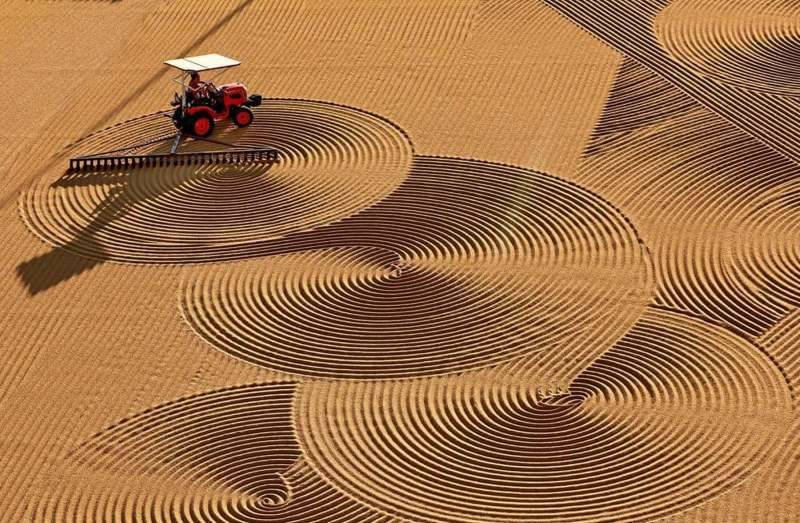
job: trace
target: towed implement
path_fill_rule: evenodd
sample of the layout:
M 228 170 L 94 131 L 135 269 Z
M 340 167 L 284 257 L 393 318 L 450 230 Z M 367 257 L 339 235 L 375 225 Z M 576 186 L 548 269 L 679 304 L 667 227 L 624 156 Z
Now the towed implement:
M 238 82 L 215 85 L 211 81 L 204 82 L 200 80 L 200 73 L 231 68 L 240 65 L 239 61 L 216 54 L 198 56 L 168 60 L 163 63 L 181 71 L 173 81 L 181 86 L 180 94 L 176 93 L 172 102 L 173 110 L 171 118 L 177 130 L 176 135 L 114 150 L 74 157 L 69 160 L 69 170 L 74 171 L 121 167 L 129 167 L 264 162 L 274 162 L 278 160 L 278 151 L 271 148 L 240 147 L 236 145 L 209 139 L 217 122 L 228 119 L 238 127 L 247 127 L 255 120 L 252 108 L 261 105 L 262 95 L 248 93 L 245 85 Z M 202 140 L 226 147 L 221 150 L 196 151 L 184 152 L 178 150 L 184 135 L 192 136 L 196 140 Z M 173 141 L 168 153 L 152 153 L 126 154 L 143 146 L 167 140 Z
M 233 148 L 223 151 L 209 151 L 132 155 L 89 155 L 70 158 L 69 169 L 73 171 L 78 171 L 90 169 L 124 167 L 128 168 L 176 165 L 245 163 L 252 162 L 275 162 L 279 158 L 276 150 L 267 148 L 249 149 L 240 149 Z

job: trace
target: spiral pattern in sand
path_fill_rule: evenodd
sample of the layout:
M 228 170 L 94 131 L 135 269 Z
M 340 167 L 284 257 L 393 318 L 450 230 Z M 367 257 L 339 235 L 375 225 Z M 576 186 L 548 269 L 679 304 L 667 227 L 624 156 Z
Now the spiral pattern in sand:
M 789 391 L 781 373 L 758 348 L 724 330 L 675 313 L 653 309 L 620 342 L 577 377 L 569 394 L 539 399 L 532 390 L 484 379 L 485 374 L 395 382 L 309 382 L 298 387 L 296 410 L 300 443 L 309 462 L 331 481 L 357 499 L 414 520 L 441 521 L 641 520 L 676 512 L 721 493 L 752 472 L 780 440 L 791 414 Z
M 647 257 L 630 223 L 613 206 L 584 189 L 554 177 L 521 168 L 464 159 L 417 156 L 410 177 L 392 195 L 366 211 L 335 225 L 263 245 L 262 253 L 286 255 L 207 272 L 185 285 L 181 309 L 194 330 L 216 347 L 246 361 L 275 370 L 308 376 L 363 379 L 412 377 L 455 372 L 541 351 L 540 378 L 567 387 L 571 377 L 634 324 L 650 297 Z
M 240 259 L 250 256 L 249 246 L 256 241 L 309 229 L 344 218 L 376 202 L 394 190 L 408 174 L 413 148 L 405 135 L 391 123 L 367 112 L 328 103 L 294 100 L 265 100 L 249 129 L 238 129 L 229 124 L 221 125 L 211 138 L 215 141 L 255 147 L 273 147 L 281 153 L 278 164 L 155 167 L 66 174 L 52 185 L 41 185 L 26 192 L 20 202 L 24 220 L 35 233 L 49 243 L 90 258 L 134 263 L 187 263 Z M 132 143 L 153 141 L 150 145 L 125 151 L 162 152 L 171 144 L 160 139 L 175 132 L 168 118 L 160 114 L 131 120 L 90 136 L 74 145 L 72 154 L 129 148 Z M 225 149 L 223 145 L 188 138 L 180 151 Z
M 800 95 L 800 76 L 797 65 L 800 60 L 800 4 L 780 0 L 707 0 L 699 2 L 692 0 L 679 0 L 670 4 L 657 18 L 654 27 L 660 42 L 675 58 L 700 74 L 734 86 L 767 93 L 790 96 Z
M 95 437 L 72 455 L 73 473 L 89 479 L 83 488 L 66 489 L 58 486 L 36 503 L 31 516 L 34 520 L 83 521 L 192 522 L 219 521 L 245 523 L 277 521 L 386 521 L 386 517 L 332 489 L 303 462 L 293 433 L 291 407 L 295 386 L 291 384 L 261 384 L 221 390 L 175 401 L 124 420 Z M 91 478 L 102 482 L 104 473 L 115 480 L 102 485 L 92 484 Z

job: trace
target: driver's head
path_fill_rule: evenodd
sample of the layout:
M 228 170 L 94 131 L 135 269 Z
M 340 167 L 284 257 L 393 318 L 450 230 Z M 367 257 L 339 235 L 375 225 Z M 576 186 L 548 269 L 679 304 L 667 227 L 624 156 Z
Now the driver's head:
M 190 75 L 192 80 L 200 80 L 199 73 L 195 71 L 191 71 Z

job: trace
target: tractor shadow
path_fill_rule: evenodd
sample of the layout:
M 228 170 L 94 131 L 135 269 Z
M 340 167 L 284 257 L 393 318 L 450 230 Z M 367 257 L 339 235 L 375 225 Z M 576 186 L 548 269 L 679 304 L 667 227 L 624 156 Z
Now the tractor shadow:
M 87 271 L 104 262 L 101 258 L 80 256 L 72 253 L 86 248 L 86 237 L 91 240 L 91 236 L 83 236 L 80 247 L 74 240 L 61 247 L 54 247 L 51 251 L 21 263 L 16 269 L 17 275 L 28 291 L 31 296 L 38 294 Z M 95 211 L 93 218 L 87 226 L 86 230 L 98 230 L 118 215 L 120 211 L 115 205 L 124 189 L 117 187 L 112 190 Z M 102 250 L 101 246 L 96 242 L 91 242 L 96 250 Z
M 84 258 L 70 253 L 62 249 L 56 248 L 46 253 L 19 264 L 16 269 L 17 275 L 31 296 L 36 295 L 89 270 L 104 262 L 99 260 Z
M 20 263 L 16 268 L 17 276 L 32 297 L 109 261 L 137 263 L 137 260 L 124 260 L 110 252 L 102 236 L 108 236 L 109 226 L 125 218 L 132 209 L 174 191 L 179 191 L 186 183 L 205 175 L 197 171 L 208 170 L 208 174 L 213 173 L 213 169 L 223 167 L 218 165 L 174 167 L 183 171 L 176 176 L 167 177 L 172 183 L 147 184 L 147 191 L 142 191 L 141 184 L 133 188 L 131 181 L 135 176 L 158 175 L 153 169 L 143 168 L 127 171 L 68 172 L 51 185 L 51 189 L 112 186 L 91 214 L 91 218 L 70 241 L 53 247 L 51 251 Z M 243 177 L 262 174 L 270 169 L 273 164 L 269 162 L 251 166 L 237 167 Z M 146 240 L 141 240 L 141 248 L 146 252 L 147 246 Z M 159 168 L 162 172 L 170 168 Z M 214 210 L 209 209 L 209 217 Z

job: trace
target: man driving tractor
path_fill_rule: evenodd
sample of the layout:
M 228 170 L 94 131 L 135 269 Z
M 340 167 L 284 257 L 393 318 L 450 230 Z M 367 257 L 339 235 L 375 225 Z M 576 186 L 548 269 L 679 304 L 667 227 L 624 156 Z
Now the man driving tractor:
M 248 94 L 246 87 L 240 82 L 225 83 L 218 87 L 209 81 L 203 82 L 200 77 L 200 71 L 209 71 L 229 68 L 239 65 L 239 61 L 216 54 L 198 56 L 168 60 L 164 63 L 181 71 L 181 75 L 172 80 L 181 85 L 181 96 L 176 93 L 171 105 L 176 107 L 171 118 L 177 128 L 202 138 L 209 136 L 213 131 L 215 122 L 229 118 L 238 127 L 247 127 L 252 123 L 254 116 L 252 108 L 260 105 L 262 97 L 256 94 Z
M 205 82 L 200 79 L 200 74 L 196 71 L 192 71 L 191 76 L 186 93 L 187 101 L 191 104 L 193 104 L 204 98 L 212 99 L 214 94 L 216 93 L 216 89 L 212 82 Z

